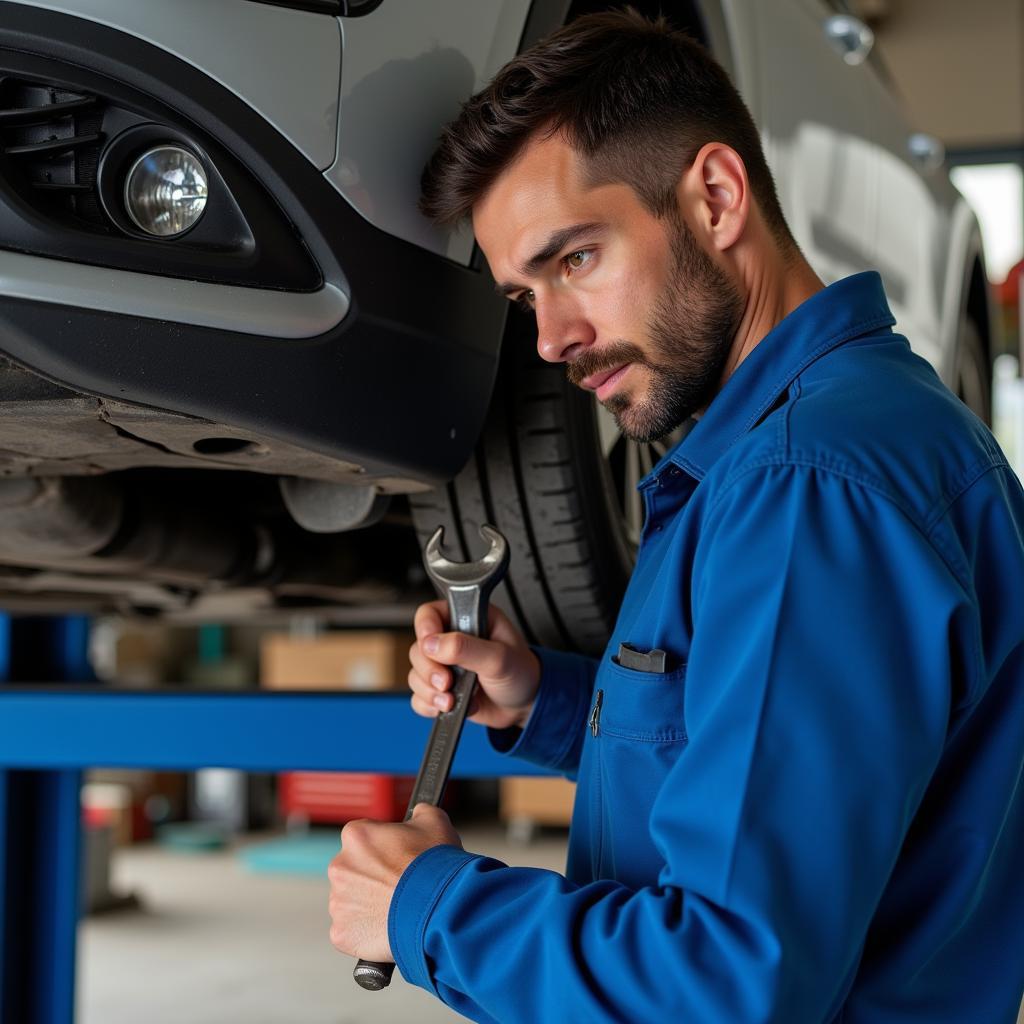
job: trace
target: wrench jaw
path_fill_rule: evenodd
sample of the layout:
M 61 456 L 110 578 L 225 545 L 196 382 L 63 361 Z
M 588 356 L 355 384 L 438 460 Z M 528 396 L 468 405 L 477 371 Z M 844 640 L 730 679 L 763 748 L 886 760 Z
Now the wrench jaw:
M 440 525 L 427 542 L 424 551 L 424 564 L 426 571 L 440 594 L 447 597 L 451 589 L 477 588 L 488 597 L 494 587 L 503 577 L 508 567 L 510 552 L 507 540 L 492 526 L 484 524 L 479 527 L 480 536 L 490 544 L 489 550 L 481 559 L 469 562 L 452 562 L 442 552 L 444 528 Z

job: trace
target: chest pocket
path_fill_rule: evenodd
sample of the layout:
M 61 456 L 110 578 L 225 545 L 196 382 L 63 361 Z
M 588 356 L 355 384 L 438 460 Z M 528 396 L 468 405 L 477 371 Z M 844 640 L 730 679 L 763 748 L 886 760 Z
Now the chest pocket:
M 682 665 L 668 672 L 652 673 L 626 668 L 607 658 L 598 674 L 597 688 L 603 690 L 602 702 L 597 732 L 623 739 L 652 743 L 671 743 L 687 740 L 683 716 L 686 666 Z
M 673 766 L 686 748 L 686 731 L 683 717 L 686 671 L 685 664 L 665 673 L 650 673 L 627 669 L 606 658 L 596 676 L 595 701 L 600 690 L 600 706 L 592 717 L 588 736 L 592 819 L 598 826 L 591 867 L 595 877 L 613 878 L 633 887 L 653 884 L 664 862 L 651 840 L 649 816 L 655 800 Z

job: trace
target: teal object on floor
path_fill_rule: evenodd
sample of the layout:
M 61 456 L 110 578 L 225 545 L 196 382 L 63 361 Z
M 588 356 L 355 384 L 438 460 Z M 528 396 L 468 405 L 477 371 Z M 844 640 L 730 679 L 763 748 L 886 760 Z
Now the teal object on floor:
M 322 830 L 251 845 L 241 850 L 238 855 L 248 870 L 259 873 L 302 875 L 325 877 L 330 860 L 341 850 L 338 830 Z
M 156 839 L 161 845 L 174 850 L 189 852 L 204 852 L 221 849 L 227 844 L 228 834 L 225 829 L 208 823 L 198 822 L 181 822 L 159 826 L 156 831 Z

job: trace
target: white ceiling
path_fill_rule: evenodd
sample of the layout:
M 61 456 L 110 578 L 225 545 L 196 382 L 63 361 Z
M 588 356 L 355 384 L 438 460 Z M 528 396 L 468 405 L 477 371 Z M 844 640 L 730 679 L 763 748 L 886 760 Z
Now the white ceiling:
M 900 90 L 915 126 L 941 138 L 949 148 L 1024 147 L 1024 2 L 1020 0 L 864 0 L 857 0 L 851 5 L 872 24 L 876 32 L 878 48 Z

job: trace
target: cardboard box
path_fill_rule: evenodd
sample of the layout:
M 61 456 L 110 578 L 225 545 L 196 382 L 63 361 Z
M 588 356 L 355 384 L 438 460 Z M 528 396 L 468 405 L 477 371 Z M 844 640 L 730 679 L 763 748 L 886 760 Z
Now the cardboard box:
M 287 634 L 268 634 L 261 643 L 261 686 L 273 689 L 297 689 L 379 691 L 408 689 L 409 649 L 414 639 L 411 633 L 387 631 L 345 631 L 328 633 L 311 637 L 294 637 Z
M 108 827 L 110 839 L 118 845 L 127 845 L 134 841 L 134 799 L 131 787 L 123 783 L 111 782 L 86 782 L 81 786 L 80 797 L 83 817 L 87 824 Z
M 173 819 L 181 815 L 185 806 L 186 775 L 179 772 L 157 772 L 138 770 L 90 769 L 81 790 L 81 802 L 85 818 L 97 824 L 106 824 L 112 826 L 115 845 L 124 845 L 152 838 L 154 820 Z
M 525 820 L 536 824 L 566 826 L 570 824 L 576 787 L 574 783 L 563 778 L 507 777 L 501 779 L 499 806 L 501 818 L 505 821 Z

